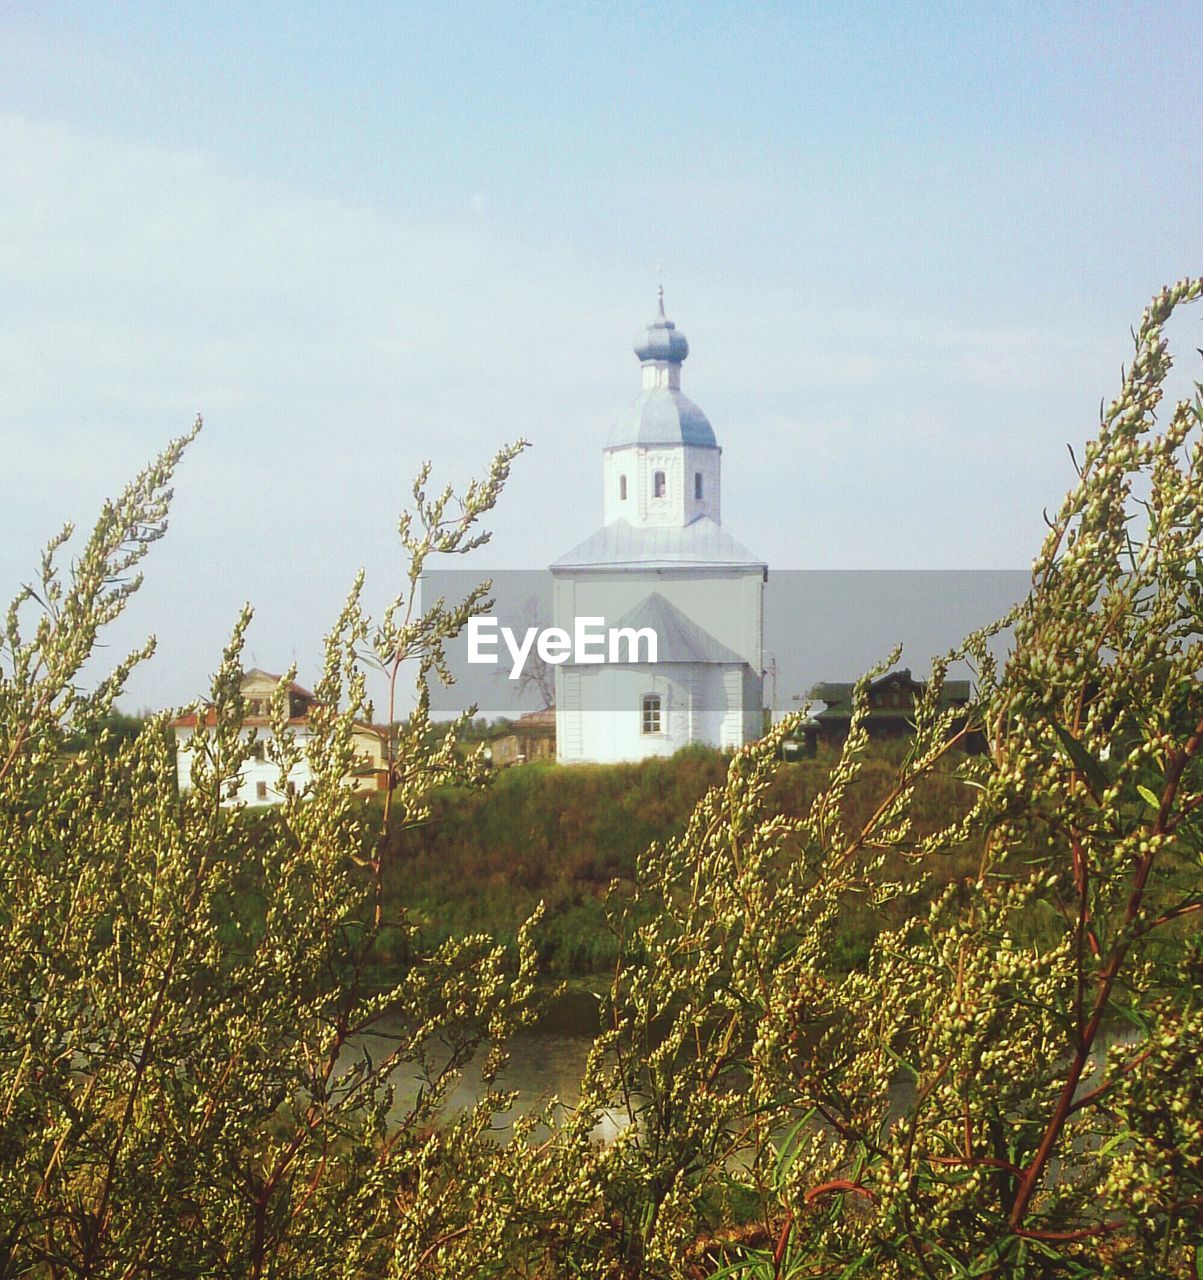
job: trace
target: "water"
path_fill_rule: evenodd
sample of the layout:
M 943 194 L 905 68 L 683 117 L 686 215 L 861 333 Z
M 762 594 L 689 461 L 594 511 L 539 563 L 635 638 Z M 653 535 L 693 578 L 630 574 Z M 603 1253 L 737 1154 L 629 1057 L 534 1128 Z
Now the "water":
M 582 1072 L 599 1027 L 597 990 L 600 982 L 576 982 L 549 1001 L 538 1025 L 518 1033 L 509 1044 L 509 1058 L 494 1087 L 517 1095 L 513 1111 L 495 1115 L 493 1125 L 500 1136 L 508 1132 L 514 1116 L 541 1109 L 553 1096 L 569 1107 L 577 1102 Z M 444 1105 L 445 1114 L 466 1111 L 486 1092 L 480 1073 L 486 1050 L 482 1049 L 457 1080 Z M 404 1063 L 392 1073 L 391 1082 L 395 1091 L 390 1117 L 399 1121 L 409 1112 L 417 1097 L 422 1078 L 412 1064 Z M 1132 1043 L 1137 1038 L 1131 1027 L 1108 1027 L 1100 1037 L 1094 1053 L 1095 1073 L 1086 1075 L 1078 1089 L 1082 1093 L 1097 1085 L 1108 1047 L 1115 1042 Z M 348 1061 L 366 1044 L 378 1060 L 382 1046 L 401 1029 L 385 1017 L 371 1037 L 360 1037 L 348 1046 Z M 600 1140 L 611 1140 L 629 1121 L 625 1111 L 617 1107 L 601 1116 L 593 1132 Z M 898 1078 L 890 1088 L 891 1114 L 896 1117 L 905 1111 L 915 1094 L 912 1080 Z M 1080 1138 L 1074 1140 L 1075 1149 L 1081 1146 Z
M 537 1025 L 519 1032 L 509 1043 L 509 1058 L 494 1087 L 517 1094 L 514 1114 L 537 1109 L 554 1096 L 569 1106 L 577 1101 L 582 1073 L 599 1026 L 597 996 L 585 984 L 575 984 L 548 1002 L 544 1015 Z M 486 1050 L 482 1049 L 462 1073 L 449 1095 L 443 1109 L 450 1114 L 470 1108 L 485 1092 L 480 1073 Z M 399 1120 L 412 1108 L 422 1082 L 419 1072 L 411 1063 L 400 1064 L 389 1079 L 395 1091 L 390 1117 Z M 366 1046 L 378 1060 L 383 1046 L 401 1030 L 385 1016 L 370 1035 L 352 1038 L 345 1059 L 350 1061 Z M 603 1117 L 596 1131 L 600 1137 L 612 1136 L 625 1119 L 614 1115 Z M 494 1122 L 499 1130 L 509 1129 L 507 1115 L 499 1115 Z

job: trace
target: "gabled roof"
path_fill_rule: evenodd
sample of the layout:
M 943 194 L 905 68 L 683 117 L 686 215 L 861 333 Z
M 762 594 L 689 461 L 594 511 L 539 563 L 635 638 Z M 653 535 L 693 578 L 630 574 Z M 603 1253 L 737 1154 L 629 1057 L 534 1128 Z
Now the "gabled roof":
M 554 706 L 524 713 L 510 726 L 512 728 L 548 725 L 554 726 L 556 722 L 556 711 Z
M 818 721 L 847 719 L 851 717 L 855 682 L 823 682 L 813 687 L 808 696 L 826 704 L 825 709 L 813 718 Z M 927 682 L 914 679 L 909 668 L 886 673 L 868 685 L 870 695 L 891 685 L 904 685 L 915 699 L 923 695 Z M 971 683 L 967 680 L 946 680 L 941 690 L 940 703 L 941 708 L 967 703 L 971 697 Z M 866 713 L 873 719 L 909 719 L 913 714 L 914 708 L 913 703 L 899 707 L 869 705 Z
M 259 668 L 253 668 L 248 671 L 243 672 L 240 684 L 244 685 L 256 678 L 268 681 L 275 685 L 279 684 L 284 677 L 279 674 L 271 673 Z M 288 687 L 290 692 L 304 698 L 313 700 L 315 695 L 310 691 L 301 686 L 293 680 Z
M 552 570 L 617 567 L 665 568 L 682 567 L 722 567 L 766 569 L 765 563 L 732 538 L 710 516 L 701 516 L 686 526 L 636 527 L 621 519 L 604 526 L 568 553 L 552 563 Z
M 490 734 L 491 740 L 496 741 L 510 737 L 546 738 L 555 736 L 556 728 L 556 709 L 552 707 L 522 714 L 517 720 Z
M 744 664 L 744 658 L 723 644 L 657 592 L 652 592 L 613 624 L 617 628 L 651 628 L 657 636 L 657 664 L 673 663 Z

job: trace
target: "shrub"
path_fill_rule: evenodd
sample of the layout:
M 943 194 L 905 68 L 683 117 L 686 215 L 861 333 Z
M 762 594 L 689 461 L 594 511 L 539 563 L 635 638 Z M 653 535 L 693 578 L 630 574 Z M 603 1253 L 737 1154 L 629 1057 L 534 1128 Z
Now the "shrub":
M 527 927 L 516 932 L 517 974 L 503 976 L 503 950 L 478 934 L 414 952 L 383 992 L 371 984 L 380 947 L 404 950 L 412 926 L 382 913 L 381 822 L 341 784 L 353 761 L 352 725 L 367 709 L 359 654 L 367 647 L 394 680 L 404 661 L 416 661 L 423 679 L 442 664 L 442 644 L 479 600 L 417 612 L 412 593 L 426 555 L 479 545 L 473 525 L 494 503 L 516 449 L 505 450 L 456 507 L 449 491 L 428 501 L 425 471 L 415 487 L 416 518 L 401 520 L 411 590 L 372 629 L 360 609 L 358 583 L 328 638 L 308 752 L 313 784 L 262 821 L 221 805 L 225 788 L 247 755 L 239 687 L 244 612 L 212 683 L 215 725 L 192 741 L 191 788 L 178 796 L 166 715 L 120 741 L 103 731 L 128 672 L 154 645 L 121 662 L 91 695 L 79 691 L 79 675 L 100 634 L 137 588 L 136 566 L 165 528 L 170 476 L 191 437 L 179 439 L 105 510 L 64 581 L 54 561 L 72 530 L 68 526 L 46 552 L 37 586 L 24 589 L 7 614 L 0 653 L 0 1026 L 0 1274 L 52 1276 L 354 1276 L 414 1274 L 436 1256 L 454 1273 L 457 1240 L 500 1254 L 508 1223 L 492 1185 L 507 1178 L 513 1157 L 490 1139 L 490 1120 L 507 1100 L 493 1088 L 508 1035 L 531 1019 L 534 954 Z M 419 822 L 430 786 L 480 774 L 456 749 L 454 728 L 434 733 L 424 698 L 405 727 L 384 822 Z M 487 1048 L 482 1102 L 434 1129 L 442 1098 L 476 1050 Z M 284 771 L 298 752 L 280 696 L 273 757 Z M 402 1064 L 422 1082 L 415 1101 L 397 1107 L 388 1076 Z
M 778 741 L 789 725 L 735 756 L 726 781 L 700 803 L 685 834 L 644 856 L 628 927 L 643 961 L 620 970 L 611 993 L 604 1041 L 612 1062 L 594 1059 L 593 1098 L 625 1098 L 631 1126 L 613 1154 L 611 1176 L 627 1197 L 621 1250 L 632 1274 L 869 1277 L 1196 1276 L 1203 1230 L 1203 955 L 1196 924 L 1203 906 L 1203 692 L 1203 590 L 1199 577 L 1203 503 L 1203 400 L 1180 402 L 1160 428 L 1155 416 L 1170 363 L 1162 328 L 1176 305 L 1199 297 L 1201 284 L 1189 281 L 1160 293 L 1144 316 L 1121 392 L 1105 414 L 1035 565 L 1030 596 L 1013 616 L 1013 650 L 1000 670 L 980 634 L 960 652 L 978 671 L 972 720 L 989 738 L 986 759 L 952 758 L 938 696 L 948 659 L 938 661 L 917 714 L 918 731 L 886 797 L 865 822 L 848 823 L 844 801 L 863 770 L 865 682 L 859 686 L 852 731 L 828 783 L 801 818 L 786 818 L 771 801 Z M 904 859 L 920 878 L 974 846 L 973 871 L 876 937 L 864 966 L 835 978 L 830 962 L 858 913 L 882 913 L 904 890 L 889 868 Z M 971 799 L 966 817 L 922 838 L 912 823 L 920 786 L 946 768 Z

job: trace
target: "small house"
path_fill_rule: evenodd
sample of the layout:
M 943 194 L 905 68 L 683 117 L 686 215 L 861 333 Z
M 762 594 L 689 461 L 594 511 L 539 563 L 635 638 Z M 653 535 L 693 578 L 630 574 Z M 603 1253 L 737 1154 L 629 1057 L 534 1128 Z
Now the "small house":
M 288 724 L 303 754 L 282 784 L 278 765 L 271 760 L 267 747 L 273 733 L 269 704 L 284 677 L 255 668 L 243 674 L 239 687 L 244 703 L 243 729 L 252 749 L 221 801 L 226 805 L 241 803 L 254 806 L 279 803 L 288 794 L 302 793 L 313 778 L 304 751 L 310 732 L 309 714 L 317 701 L 314 693 L 291 681 L 287 689 Z M 356 723 L 353 734 L 357 764 L 344 780 L 347 786 L 363 793 L 387 788 L 387 762 L 388 730 L 364 723 Z M 187 748 L 198 727 L 198 715 L 191 713 L 172 720 L 177 746 L 177 779 L 181 792 L 191 787 L 192 754 Z M 213 708 L 207 708 L 203 714 L 203 724 L 213 726 L 217 720 Z
M 539 760 L 556 760 L 556 713 L 554 707 L 541 710 L 525 714 L 492 739 L 490 745 L 492 763 L 499 768 Z
M 925 682 L 915 679 L 908 668 L 886 673 L 868 686 L 868 705 L 864 726 L 871 741 L 886 741 L 907 738 L 913 735 L 915 707 L 925 690 Z M 825 709 L 815 714 L 806 727 L 808 736 L 820 743 L 838 748 L 848 736 L 852 715 L 855 684 L 823 682 L 813 688 L 808 697 L 826 704 Z M 967 706 L 971 698 L 970 682 L 965 680 L 946 680 L 941 691 L 940 702 L 941 709 Z M 965 749 L 973 754 L 985 749 L 980 732 L 967 735 Z M 958 729 L 964 725 L 962 720 L 956 723 Z

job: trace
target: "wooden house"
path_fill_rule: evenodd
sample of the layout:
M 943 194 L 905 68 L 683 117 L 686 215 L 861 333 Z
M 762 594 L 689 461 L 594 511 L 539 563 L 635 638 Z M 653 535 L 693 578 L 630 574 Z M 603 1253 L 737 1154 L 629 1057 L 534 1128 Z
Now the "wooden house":
M 554 761 L 556 757 L 556 713 L 554 707 L 525 714 L 490 741 L 491 758 L 494 766 L 499 768 L 540 760 Z
M 915 705 L 927 686 L 913 677 L 908 668 L 887 673 L 871 683 L 868 689 L 868 710 L 864 724 L 871 741 L 884 741 L 908 738 L 913 735 Z M 815 714 L 806 727 L 807 737 L 818 743 L 839 747 L 847 737 L 852 717 L 854 684 L 824 682 L 812 689 L 809 698 L 826 704 L 825 709 Z M 946 680 L 941 691 L 941 709 L 967 706 L 971 698 L 970 682 L 965 680 Z M 965 741 L 966 750 L 975 754 L 985 748 L 981 733 L 970 733 Z M 956 722 L 959 729 L 964 723 L 963 719 Z

